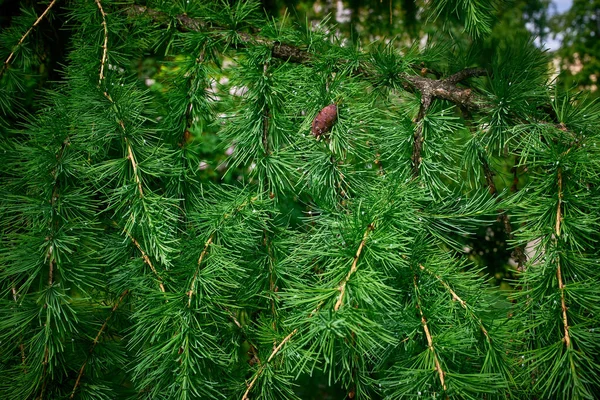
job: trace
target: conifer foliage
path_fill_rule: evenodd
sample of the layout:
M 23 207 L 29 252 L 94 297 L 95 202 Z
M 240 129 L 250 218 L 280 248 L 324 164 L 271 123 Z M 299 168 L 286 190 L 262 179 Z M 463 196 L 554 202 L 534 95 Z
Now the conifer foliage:
M 600 106 L 579 93 L 561 91 L 551 81 L 548 55 L 527 41 L 500 44 L 492 58 L 482 61 L 476 53 L 489 32 L 494 9 L 504 3 L 473 0 L 425 2 L 432 19 L 452 17 L 464 25 L 462 46 L 442 35 L 424 45 L 407 46 L 391 41 L 363 47 L 339 41 L 331 24 L 303 26 L 264 17 L 257 1 L 173 1 L 53 0 L 22 11 L 0 35 L 0 295 L 0 399 L 310 399 L 331 393 L 352 399 L 455 398 L 538 398 L 593 399 L 600 391 L 600 273 L 597 230 L 600 214 Z M 503 227 L 514 265 L 509 290 L 500 290 L 468 249 L 469 237 L 497 222 Z M 51 23 L 69 40 L 54 80 L 44 80 L 46 39 L 37 30 Z M 158 60 L 159 72 L 145 71 L 148 59 Z

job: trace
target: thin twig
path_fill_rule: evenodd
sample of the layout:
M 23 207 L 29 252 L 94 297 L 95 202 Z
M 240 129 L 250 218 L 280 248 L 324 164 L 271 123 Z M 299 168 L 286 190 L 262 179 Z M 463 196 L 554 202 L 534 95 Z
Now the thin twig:
M 192 306 L 191 305 L 192 297 L 195 290 L 195 285 L 200 268 L 202 262 L 208 251 L 208 249 L 212 242 L 214 237 L 214 231 L 205 244 L 203 250 L 200 255 L 197 263 L 197 267 L 194 274 L 188 293 L 188 307 Z
M 109 321 L 115 312 L 121 302 L 124 298 L 129 292 L 127 288 L 121 295 L 113 307 L 110 314 L 105 320 L 103 324 L 97 334 L 93 342 L 85 361 L 80 369 L 74 386 L 71 394 L 69 398 L 73 399 L 76 391 L 80 383 L 82 377 L 90 355 L 91 355 L 95 348 L 98 342 L 100 337 L 104 331 Z
M 416 178 L 420 173 L 420 167 L 422 160 L 421 155 L 424 141 L 423 132 L 423 120 L 427 111 L 431 104 L 432 100 L 432 96 L 426 91 L 421 92 L 421 102 L 418 114 L 414 122 L 416 125 L 413 137 L 413 149 L 411 157 L 413 177 Z
M 23 367 L 24 366 L 26 362 L 25 355 L 24 345 L 22 341 L 22 337 L 20 334 L 19 341 L 20 342 L 19 346 L 21 357 Z M 15 286 L 11 286 L 11 290 L 14 302 L 18 304 L 18 295 Z
M 258 378 L 264 370 L 267 364 L 261 364 L 261 365 L 255 374 L 253 378 L 242 397 L 242 400 L 249 400 L 248 396 L 251 390 L 255 384 Z M 289 341 L 293 335 L 297 333 L 297 329 L 295 329 L 283 339 L 280 344 L 275 347 L 270 355 L 267 360 L 267 363 L 270 363 L 277 353 L 281 350 L 285 343 Z
M 341 307 L 346 290 L 347 283 L 354 272 L 356 272 L 358 264 L 358 260 L 360 256 L 362 251 L 370 232 L 374 230 L 374 223 L 370 223 L 363 235 L 363 236 L 353 260 L 351 268 L 347 275 L 340 284 L 338 288 L 340 292 L 338 299 L 334 307 L 334 311 L 337 311 Z
M 107 58 L 108 31 L 106 19 L 106 15 L 101 4 L 101 0 L 95 0 L 96 4 L 100 11 L 102 18 L 102 22 L 104 34 L 104 40 L 102 48 L 103 48 L 103 52 L 101 60 L 101 64 L 99 76 L 99 85 L 101 85 L 105 77 L 104 72 L 105 65 Z
M 57 0 L 53 0 L 47 7 L 44 11 L 36 20 L 33 24 L 25 33 L 20 39 L 11 52 L 8 57 L 4 62 L 2 70 L 0 72 L 0 76 L 6 71 L 14 56 L 17 48 L 21 45 L 33 29 L 33 28 L 37 26 L 55 4 Z
M 94 0 L 102 16 L 102 23 L 104 34 L 104 38 L 102 47 L 103 51 L 99 76 L 99 81 L 98 86 L 101 86 L 105 78 L 104 70 L 107 58 L 108 42 L 108 31 L 106 19 L 107 15 L 102 6 L 100 0 Z M 138 171 L 138 166 L 130 142 L 125 135 L 124 139 L 127 150 L 127 157 L 130 161 L 133 169 L 134 177 L 136 184 L 137 184 L 140 197 L 144 197 L 144 193 L 141 180 Z M 116 110 L 114 101 L 107 91 L 103 91 L 103 94 Z M 124 136 L 126 133 L 126 128 L 122 119 L 119 119 L 118 123 L 122 130 Z
M 129 232 L 125 231 L 126 233 L 140 252 L 144 261 L 151 269 L 157 278 L 159 283 L 160 290 L 164 293 L 166 292 L 164 286 L 160 277 L 157 271 L 153 265 L 149 257 L 143 249 L 139 243 Z
M 422 311 L 419 298 L 419 290 L 417 284 L 417 275 L 414 275 L 414 284 L 416 293 L 417 303 L 417 308 L 421 317 L 421 321 L 426 337 L 428 345 L 428 349 L 433 353 L 435 368 L 438 373 L 439 379 L 444 391 L 447 391 L 447 386 L 445 382 L 445 374 L 442 368 L 440 363 L 436 352 L 434 347 L 432 337 L 427 324 L 427 321 Z
M 469 308 L 467 303 L 463 299 L 459 297 L 456 293 L 442 278 L 420 264 L 419 268 L 424 271 L 436 278 L 445 289 L 448 290 L 454 300 L 459 302 L 460 305 L 474 318 L 478 321 L 480 329 L 486 338 L 489 343 L 491 340 L 487 330 L 484 326 L 482 321 L 479 317 L 475 315 L 473 311 Z
M 571 348 L 571 339 L 570 337 L 566 303 L 564 294 L 565 286 L 561 272 L 560 257 L 557 255 L 557 276 L 561 299 L 562 316 L 564 329 L 564 340 L 567 348 Z M 558 168 L 558 197 L 557 212 L 555 230 L 556 242 L 558 243 L 561 233 L 562 213 L 563 185 L 561 168 Z

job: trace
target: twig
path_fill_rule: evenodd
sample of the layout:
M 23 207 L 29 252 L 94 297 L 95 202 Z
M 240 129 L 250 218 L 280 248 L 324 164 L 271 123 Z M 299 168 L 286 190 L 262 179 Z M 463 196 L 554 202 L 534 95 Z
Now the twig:
M 21 356 L 22 364 L 24 367 L 26 363 L 24 345 L 22 341 L 22 337 L 20 334 L 19 341 L 20 343 L 19 346 Z M 15 286 L 11 286 L 11 290 L 14 302 L 18 304 L 18 295 Z
M 160 290 L 164 293 L 166 292 L 164 286 L 160 277 L 157 271 L 153 265 L 149 257 L 146 253 L 142 248 L 138 241 L 128 232 L 125 230 L 126 233 L 140 252 L 144 261 L 151 269 L 158 279 Z
M 467 303 L 463 299 L 459 297 L 453 289 L 440 277 L 431 271 L 420 264 L 419 268 L 424 271 L 436 278 L 445 289 L 448 290 L 454 300 L 458 301 L 461 306 L 474 318 L 478 321 L 480 329 L 486 338 L 488 342 L 491 342 L 491 339 L 486 328 L 484 326 L 482 321 L 479 317 L 475 315 L 473 311 L 469 308 Z
M 561 299 L 562 316 L 564 329 L 564 340 L 567 348 L 571 348 L 571 341 L 567 314 L 567 310 L 564 293 L 565 287 L 561 272 L 560 258 L 558 255 L 557 262 L 557 276 Z M 561 234 L 562 208 L 561 210 L 563 195 L 563 185 L 561 167 L 558 170 L 558 197 L 557 212 L 555 230 L 556 242 L 558 243 Z
M 105 329 L 109 321 L 123 299 L 130 292 L 127 288 L 121 295 L 113 307 L 110 314 L 105 320 L 103 324 L 97 334 L 93 342 L 85 361 L 79 371 L 79 373 L 74 386 L 71 394 L 69 398 L 73 399 L 76 391 L 80 383 L 82 377 L 90 355 L 91 355 L 95 348 L 98 342 L 100 337 Z
M 188 307 L 192 306 L 191 305 L 192 297 L 195 289 L 195 285 L 200 268 L 202 262 L 208 251 L 208 249 L 212 242 L 214 237 L 214 231 L 205 244 L 203 250 L 200 255 L 197 263 L 197 267 L 194 274 L 188 293 Z
M 36 20 L 33 24 L 25 33 L 20 39 L 11 52 L 8 57 L 4 62 L 2 70 L 0 72 L 0 76 L 6 71 L 14 56 L 17 48 L 21 45 L 33 29 L 33 28 L 37 26 L 55 4 L 57 0 L 52 0 L 51 2 L 40 16 Z
M 414 122 L 415 122 L 416 126 L 413 138 L 413 149 L 411 157 L 413 177 L 416 178 L 420 172 L 420 167 L 422 160 L 421 156 L 424 138 L 423 137 L 423 120 L 427 111 L 431 104 L 432 100 L 432 96 L 427 92 L 423 91 L 421 94 L 421 102 L 418 114 Z
M 138 173 L 137 163 L 135 159 L 135 157 L 130 144 L 127 138 L 125 136 L 124 140 L 126 144 L 128 153 L 128 157 L 127 157 L 130 161 L 131 162 L 134 174 L 134 178 L 137 184 L 139 193 L 140 193 L 140 197 L 144 197 L 144 194 L 142 186 L 141 180 Z M 123 130 L 125 130 L 125 128 L 121 120 L 120 122 Z
M 447 391 L 447 386 L 445 382 L 444 372 L 442 368 L 436 353 L 433 343 L 432 337 L 427 324 L 427 321 L 422 311 L 418 294 L 419 290 L 417 284 L 417 275 L 414 275 L 414 284 L 417 297 L 417 308 L 421 317 L 421 320 L 428 344 L 428 349 L 433 353 L 435 368 L 438 373 L 439 379 L 444 391 Z
M 347 284 L 351 276 L 357 269 L 357 263 L 370 232 L 374 230 L 374 223 L 370 223 L 363 235 L 363 236 L 353 260 L 351 268 L 347 275 L 340 284 L 338 288 L 340 292 L 338 299 L 334 307 L 334 311 L 338 311 L 342 304 L 346 289 Z
M 105 77 L 104 72 L 105 65 L 107 58 L 108 31 L 107 26 L 106 19 L 106 15 L 101 4 L 101 0 L 95 0 L 101 14 L 102 18 L 102 22 L 104 34 L 104 40 L 102 48 L 103 48 L 103 52 L 101 60 L 101 64 L 99 76 L 99 85 L 101 85 Z
M 253 378 L 242 397 L 242 400 L 249 400 L 248 396 L 251 390 L 255 384 L 258 378 L 264 370 L 267 364 L 261 364 L 261 365 L 255 374 Z M 270 363 L 275 356 L 281 349 L 285 344 L 285 343 L 289 341 L 293 335 L 297 333 L 297 329 L 295 329 L 283 339 L 280 344 L 275 347 L 270 355 L 267 360 L 267 363 Z
M 102 47 L 103 51 L 99 76 L 99 81 L 98 85 L 100 86 L 105 78 L 104 72 L 105 64 L 107 59 L 108 39 L 108 31 L 106 19 L 107 14 L 104 11 L 100 0 L 94 0 L 101 14 L 104 34 L 104 39 Z M 135 182 L 137 184 L 140 197 L 144 197 L 144 193 L 141 180 L 138 172 L 138 168 L 136 160 L 130 143 L 126 136 L 124 136 L 124 141 L 126 146 L 128 155 L 127 157 L 130 161 L 133 169 Z M 112 105 L 116 112 L 115 102 L 107 91 L 103 91 L 104 96 Z M 122 130 L 124 135 L 126 134 L 126 128 L 122 118 L 117 121 Z

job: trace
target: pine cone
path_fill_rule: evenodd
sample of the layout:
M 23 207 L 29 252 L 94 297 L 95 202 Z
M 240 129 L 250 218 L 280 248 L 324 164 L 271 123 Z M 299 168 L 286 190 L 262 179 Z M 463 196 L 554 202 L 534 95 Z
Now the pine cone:
M 334 103 L 323 108 L 317 115 L 313 121 L 311 131 L 313 135 L 317 138 L 329 132 L 337 119 L 337 107 Z

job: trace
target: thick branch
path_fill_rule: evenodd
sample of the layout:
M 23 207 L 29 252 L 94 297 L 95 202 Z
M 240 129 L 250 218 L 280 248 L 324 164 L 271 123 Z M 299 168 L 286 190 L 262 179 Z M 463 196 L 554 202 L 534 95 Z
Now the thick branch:
M 347 275 L 344 279 L 340 284 L 338 288 L 340 292 L 338 299 L 334 307 L 334 311 L 338 311 L 343 303 L 343 299 L 345 294 L 347 284 L 350 278 L 354 272 L 356 272 L 358 264 L 357 263 L 370 232 L 374 230 L 374 223 L 370 223 L 365 231 L 356 253 L 353 259 L 352 265 L 350 270 Z
M 467 68 L 452 75 L 445 79 L 445 81 L 451 84 L 455 84 L 459 83 L 468 78 L 475 77 L 485 76 L 488 74 L 486 69 L 481 68 Z
M 413 177 L 418 177 L 420 173 L 420 167 L 422 160 L 421 155 L 424 141 L 423 134 L 423 120 L 428 109 L 432 101 L 432 97 L 426 92 L 422 92 L 421 103 L 418 115 L 415 121 L 416 125 L 413 140 L 413 149 L 411 157 Z
M 456 84 L 470 77 L 481 76 L 486 74 L 485 70 L 477 68 L 468 68 L 450 76 L 444 80 L 439 80 L 405 74 L 400 77 L 406 81 L 405 89 L 409 91 L 419 90 L 425 97 L 445 99 L 465 107 L 477 109 L 479 105 L 474 99 L 470 89 L 456 86 Z M 236 32 L 236 36 L 231 46 L 235 48 L 243 48 L 249 45 L 262 45 L 270 47 L 272 51 L 272 57 L 293 63 L 310 63 L 314 57 L 310 52 L 293 45 L 278 42 L 252 34 L 244 32 Z M 174 17 L 178 24 L 179 29 L 185 31 L 193 31 L 210 30 L 218 35 L 224 33 L 226 28 L 213 25 L 199 19 L 191 18 L 183 13 Z M 127 9 L 130 16 L 147 16 L 160 23 L 166 24 L 173 19 L 165 13 L 142 6 L 134 5 Z M 358 74 L 368 79 L 370 73 L 363 68 L 359 68 Z M 231 30 L 226 30 L 229 35 Z M 347 63 L 343 59 L 342 64 Z
M 450 101 L 460 106 L 471 109 L 475 109 L 479 108 L 479 104 L 475 99 L 470 88 L 463 88 L 456 86 L 456 84 L 448 80 L 436 80 L 420 76 L 404 75 L 402 77 L 407 83 L 404 88 L 411 91 L 411 88 L 420 91 L 422 94 L 422 98 L 427 97 L 443 99 Z

